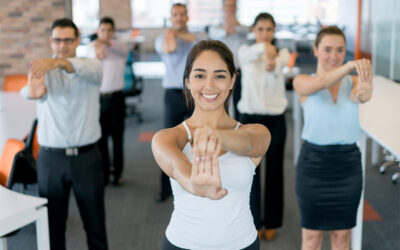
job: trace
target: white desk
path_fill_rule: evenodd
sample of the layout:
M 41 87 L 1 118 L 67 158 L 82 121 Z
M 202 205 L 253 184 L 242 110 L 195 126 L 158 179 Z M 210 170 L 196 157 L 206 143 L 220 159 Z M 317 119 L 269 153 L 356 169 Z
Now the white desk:
M 400 106 L 400 85 L 388 79 L 381 76 L 374 76 L 374 92 L 370 101 L 359 106 L 360 119 L 361 127 L 363 132 L 361 136 L 360 145 L 360 149 L 363 156 L 363 174 L 365 182 L 366 147 L 367 143 L 367 137 L 371 137 L 375 141 L 388 150 L 392 154 L 400 159 L 400 113 L 398 110 Z M 357 216 L 357 225 L 352 232 L 352 249 L 357 250 L 361 249 L 362 245 L 363 207 L 364 197 L 364 190 L 363 190 Z
M 374 92 L 370 101 L 360 106 L 360 120 L 362 129 L 366 134 L 385 148 L 392 154 L 400 158 L 400 110 L 399 112 L 400 104 L 400 84 L 397 83 L 381 76 L 375 76 L 374 81 Z
M 6 239 L 1 237 L 7 234 L 25 226 L 33 222 L 36 222 L 37 241 L 37 246 L 38 250 L 46 250 L 50 249 L 49 242 L 49 235 L 48 222 L 47 207 L 45 206 L 47 203 L 47 199 L 30 196 L 18 193 L 7 189 L 0 185 L 0 249 L 7 248 Z
M 166 72 L 165 66 L 163 62 L 148 62 L 142 61 L 140 62 L 135 62 L 132 64 L 132 68 L 135 75 L 141 77 L 145 79 L 162 79 L 164 76 Z
M 10 138 L 23 139 L 23 137 L 29 133 L 33 122 L 36 116 L 36 102 L 26 100 L 20 96 L 19 92 L 6 92 L 0 91 L 0 155 L 2 151 L 5 141 Z

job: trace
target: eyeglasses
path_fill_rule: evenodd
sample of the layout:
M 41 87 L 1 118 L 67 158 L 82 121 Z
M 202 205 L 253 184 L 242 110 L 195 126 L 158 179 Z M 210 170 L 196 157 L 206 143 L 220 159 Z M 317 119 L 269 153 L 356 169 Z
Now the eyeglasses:
M 77 39 L 75 38 L 63 38 L 65 39 L 59 38 L 52 38 L 52 42 L 57 45 L 61 44 L 63 42 L 68 45 L 70 45 Z

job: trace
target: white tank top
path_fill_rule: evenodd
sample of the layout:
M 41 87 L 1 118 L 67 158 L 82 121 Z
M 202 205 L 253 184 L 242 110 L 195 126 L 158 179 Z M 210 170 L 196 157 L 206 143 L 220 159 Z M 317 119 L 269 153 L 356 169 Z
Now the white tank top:
M 218 157 L 222 187 L 228 190 L 228 194 L 223 198 L 219 200 L 213 200 L 206 198 L 193 195 L 184 190 L 175 179 L 170 178 L 174 199 L 174 210 L 172 214 L 170 222 L 166 230 L 166 237 L 172 244 L 181 248 L 198 250 L 205 249 L 231 250 L 242 249 L 248 246 L 256 240 L 257 234 L 250 209 L 249 200 L 253 177 L 256 167 L 249 157 L 241 156 L 228 152 Z M 189 142 L 184 147 L 183 152 L 192 163 L 193 160 L 193 151 Z M 183 124 L 188 134 L 188 141 L 191 141 L 192 137 L 187 125 L 184 121 Z M 238 123 L 235 129 L 239 127 L 240 123 Z

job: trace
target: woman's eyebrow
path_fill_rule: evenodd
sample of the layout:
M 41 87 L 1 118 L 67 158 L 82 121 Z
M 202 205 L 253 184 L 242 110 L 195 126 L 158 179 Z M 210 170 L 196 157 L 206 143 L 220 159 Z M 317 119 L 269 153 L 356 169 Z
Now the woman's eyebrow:
M 226 73 L 229 71 L 222 69 L 218 69 L 220 70 L 216 70 L 213 72 L 218 73 L 222 72 Z
M 215 70 L 214 73 L 222 73 L 220 72 L 224 73 L 227 73 L 228 71 L 224 69 L 217 69 L 219 70 Z M 196 68 L 192 70 L 195 71 L 206 72 L 206 70 L 201 68 Z

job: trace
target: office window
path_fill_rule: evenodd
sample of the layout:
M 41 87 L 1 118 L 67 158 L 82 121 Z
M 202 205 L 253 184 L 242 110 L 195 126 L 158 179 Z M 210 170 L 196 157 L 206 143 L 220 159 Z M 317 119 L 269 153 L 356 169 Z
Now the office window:
M 241 23 L 248 26 L 252 25 L 255 17 L 261 12 L 267 12 L 273 15 L 276 22 L 280 24 L 305 24 L 310 23 L 315 24 L 319 22 L 326 24 L 336 23 L 337 18 L 338 0 L 301 0 L 297 1 L 291 0 L 253 0 L 249 1 L 241 0 L 238 3 L 238 18 Z
M 94 32 L 98 26 L 99 20 L 99 0 L 84 0 L 86 1 L 78 0 L 72 0 L 72 17 L 74 22 L 80 30 L 81 34 L 84 36 L 88 35 Z
M 392 17 L 393 13 L 392 14 L 393 8 L 391 0 L 373 0 L 374 18 L 374 45 L 373 52 L 374 74 L 385 76 L 391 78 L 391 72 L 392 41 L 393 23 L 394 18 Z
M 256 16 L 261 12 L 270 12 L 279 24 L 291 24 L 296 23 L 301 24 L 322 22 L 324 24 L 331 24 L 336 23 L 337 18 L 338 0 L 301 0 L 297 1 L 291 0 L 237 0 L 238 10 L 238 19 L 242 24 L 250 26 Z M 190 18 L 188 24 L 189 27 L 202 27 L 215 24 L 222 22 L 223 15 L 222 10 L 222 0 L 188 0 L 184 1 L 170 0 L 131 0 L 132 10 L 132 22 L 133 26 L 139 28 L 164 27 L 169 25 L 170 8 L 173 3 L 180 2 L 187 5 Z
M 132 12 L 132 26 L 138 28 L 146 28 L 165 27 L 170 25 L 170 9 L 173 4 L 178 2 L 186 5 L 188 9 L 189 20 L 188 25 L 190 27 L 196 27 L 209 25 L 211 23 L 215 23 L 220 21 L 222 16 L 222 0 L 188 0 L 184 1 L 170 0 L 131 0 Z
M 400 83 L 400 34 L 400 14 L 399 16 L 400 10 L 400 3 L 399 1 L 395 1 L 395 7 L 392 13 L 397 13 L 395 16 L 395 24 L 394 22 L 395 27 L 395 31 L 393 35 L 395 36 L 394 43 L 395 41 L 394 50 L 394 54 L 393 52 L 394 58 L 393 75 L 392 79 L 395 80 Z

